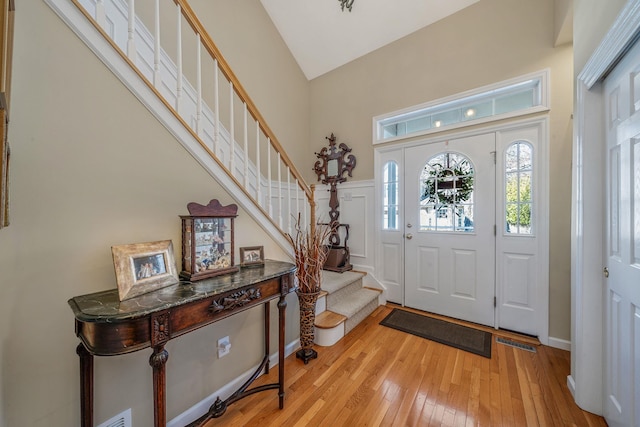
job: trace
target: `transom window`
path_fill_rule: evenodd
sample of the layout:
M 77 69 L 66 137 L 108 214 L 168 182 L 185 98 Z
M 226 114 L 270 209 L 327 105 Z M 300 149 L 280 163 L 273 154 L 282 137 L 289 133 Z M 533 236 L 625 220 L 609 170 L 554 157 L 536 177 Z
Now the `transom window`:
M 444 152 L 436 155 L 427 162 L 420 176 L 420 230 L 425 231 L 474 232 L 473 214 L 474 208 L 473 198 L 474 186 L 474 169 L 470 160 L 464 155 L 453 152 Z
M 447 130 L 482 123 L 548 110 L 548 71 L 543 71 L 477 89 L 450 97 L 422 104 L 379 116 L 374 118 L 374 144 Z
M 393 161 L 389 161 L 384 165 L 383 176 L 384 183 L 383 198 L 383 228 L 396 230 L 398 227 L 398 201 L 398 194 L 399 190 L 398 186 L 399 182 L 398 173 L 398 167 L 397 163 Z
M 505 232 L 509 234 L 521 234 L 528 235 L 532 234 L 532 190 L 533 156 L 533 146 L 527 142 L 517 141 L 508 146 L 505 152 L 505 221 L 506 227 Z

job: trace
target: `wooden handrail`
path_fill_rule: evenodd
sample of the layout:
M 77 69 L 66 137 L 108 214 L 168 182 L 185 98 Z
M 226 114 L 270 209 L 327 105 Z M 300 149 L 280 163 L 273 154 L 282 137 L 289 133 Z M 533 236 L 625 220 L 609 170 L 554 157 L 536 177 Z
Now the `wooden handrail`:
M 250 113 L 264 135 L 269 141 L 270 145 L 278 155 L 279 161 L 287 167 L 289 174 L 296 179 L 298 188 L 303 190 L 310 208 L 310 217 L 311 227 L 315 225 L 315 212 L 314 189 L 309 187 L 296 168 L 259 112 L 209 36 L 189 5 L 183 0 L 173 0 L 186 20 L 199 37 L 200 41 L 205 47 L 217 64 L 217 68 L 229 82 L 231 87 L 246 107 L 246 111 Z M 197 130 L 192 128 L 179 113 L 175 105 L 170 104 L 155 86 L 138 68 L 133 61 L 111 38 L 93 16 L 80 4 L 80 0 L 70 0 L 80 11 L 132 69 L 184 127 L 198 142 L 216 164 L 226 171 L 229 177 L 240 189 L 243 193 L 253 200 L 256 209 L 262 213 L 283 235 L 287 236 L 282 220 L 276 221 L 272 216 L 270 208 L 266 210 L 261 205 L 249 192 L 245 185 L 241 184 L 231 171 L 216 155 L 212 149 L 204 141 Z M 233 132 L 231 144 L 233 148 Z M 278 178 L 282 179 L 279 171 Z
M 241 100 L 246 103 L 248 109 L 252 117 L 259 123 L 260 127 L 264 133 L 270 140 L 275 151 L 280 153 L 282 159 L 298 182 L 300 186 L 304 191 L 309 201 L 313 201 L 313 193 L 302 176 L 286 153 L 273 132 L 271 130 L 240 82 L 231 69 L 227 62 L 198 18 L 195 13 L 186 0 L 173 0 L 176 5 L 180 6 L 184 17 L 193 30 L 197 34 L 199 34 L 203 44 L 211 56 L 218 61 L 218 66 L 226 78 L 231 82 L 236 93 Z

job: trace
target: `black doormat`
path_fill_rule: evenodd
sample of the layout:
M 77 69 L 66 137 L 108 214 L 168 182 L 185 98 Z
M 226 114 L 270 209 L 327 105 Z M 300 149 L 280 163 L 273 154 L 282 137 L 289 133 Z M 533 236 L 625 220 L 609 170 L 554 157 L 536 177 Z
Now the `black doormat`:
M 491 358 L 491 347 L 492 335 L 491 333 L 479 330 L 399 309 L 393 309 L 393 311 L 384 319 L 379 323 L 382 325 L 428 339 L 443 344 L 483 356 L 487 358 Z

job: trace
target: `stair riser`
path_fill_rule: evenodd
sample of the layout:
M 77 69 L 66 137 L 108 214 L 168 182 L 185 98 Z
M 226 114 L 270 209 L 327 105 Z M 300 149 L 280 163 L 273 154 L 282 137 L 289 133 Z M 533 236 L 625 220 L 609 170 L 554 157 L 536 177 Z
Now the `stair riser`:
M 344 325 L 345 335 L 351 331 L 354 328 L 363 320 L 371 314 L 378 306 L 378 297 L 369 303 L 362 309 L 352 317 L 348 318 Z
M 331 310 L 331 307 L 340 301 L 346 298 L 351 294 L 361 289 L 362 289 L 362 279 L 359 279 L 333 293 L 327 295 L 327 299 L 326 302 L 327 306 L 327 310 Z

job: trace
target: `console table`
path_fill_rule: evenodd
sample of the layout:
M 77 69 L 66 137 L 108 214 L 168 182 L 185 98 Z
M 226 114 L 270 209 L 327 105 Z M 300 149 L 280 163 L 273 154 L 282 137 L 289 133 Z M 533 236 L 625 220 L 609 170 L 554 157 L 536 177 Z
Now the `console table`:
M 149 360 L 153 373 L 154 411 L 154 427 L 166 427 L 166 378 L 165 365 L 169 355 L 164 345 L 171 339 L 258 305 L 264 304 L 264 321 L 265 351 L 263 360 L 250 379 L 224 401 L 218 398 L 207 413 L 189 426 L 203 425 L 209 419 L 221 416 L 229 404 L 254 393 L 278 388 L 280 410 L 284 404 L 284 364 L 286 295 L 294 289 L 294 278 L 295 266 L 290 263 L 266 260 L 264 266 L 241 269 L 239 272 L 191 283 L 183 283 L 164 288 L 124 301 L 119 301 L 116 289 L 71 298 L 68 302 L 75 314 L 75 331 L 81 342 L 76 349 L 80 359 L 81 405 L 81 427 L 91 427 L 93 423 L 93 356 L 111 356 L 135 352 L 149 347 L 153 349 Z M 264 371 L 269 372 L 269 301 L 278 297 L 279 338 L 278 347 L 279 357 L 278 382 L 249 389 L 250 384 Z

